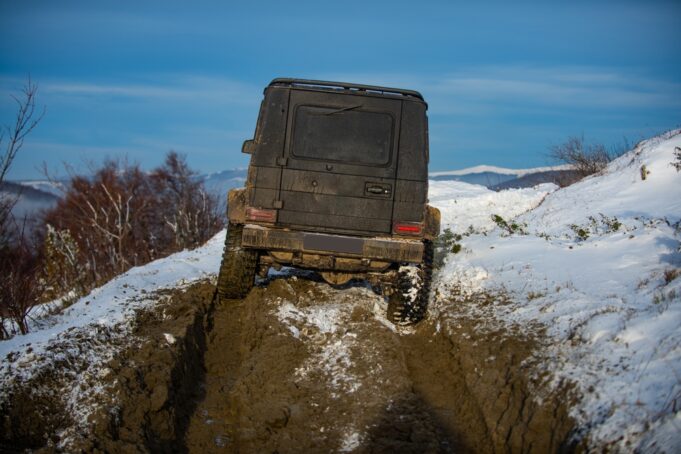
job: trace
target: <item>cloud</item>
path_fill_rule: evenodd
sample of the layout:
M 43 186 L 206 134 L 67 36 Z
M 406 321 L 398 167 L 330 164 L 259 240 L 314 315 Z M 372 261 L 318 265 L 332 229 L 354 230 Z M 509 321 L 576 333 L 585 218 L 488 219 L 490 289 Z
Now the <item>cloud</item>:
M 435 82 L 430 90 L 439 95 L 452 95 L 469 100 L 492 101 L 519 101 L 530 104 L 554 105 L 568 107 L 600 108 L 607 109 L 626 107 L 630 108 L 681 107 L 681 84 L 666 82 L 593 69 L 579 68 L 559 68 L 548 70 L 505 68 L 498 68 L 494 70 L 481 71 L 476 74 L 466 74 L 450 76 Z
M 116 83 L 81 81 L 45 80 L 40 83 L 40 91 L 47 95 L 93 98 L 123 98 L 147 101 L 187 101 L 235 104 L 258 104 L 262 91 L 261 87 L 229 79 L 203 76 L 182 76 L 160 77 L 156 82 L 136 83 Z
M 464 68 L 459 71 L 427 76 L 411 74 L 355 74 L 331 75 L 332 79 L 350 80 L 383 85 L 417 89 L 423 93 L 430 105 L 432 114 L 488 113 L 489 109 L 511 105 L 519 109 L 529 109 L 558 107 L 576 109 L 600 109 L 605 110 L 620 109 L 681 108 L 681 83 L 662 80 L 625 71 L 598 67 L 527 67 L 510 65 Z

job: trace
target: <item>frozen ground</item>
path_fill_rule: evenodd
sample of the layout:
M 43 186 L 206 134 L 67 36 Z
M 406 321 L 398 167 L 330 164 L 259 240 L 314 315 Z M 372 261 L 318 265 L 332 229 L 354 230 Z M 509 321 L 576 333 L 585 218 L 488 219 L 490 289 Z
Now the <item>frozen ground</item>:
M 450 311 L 461 295 L 502 294 L 507 303 L 488 306 L 496 321 L 522 326 L 543 325 L 553 340 L 545 353 L 547 371 L 551 372 L 556 384 L 566 379 L 576 383 L 582 398 L 571 410 L 595 447 L 609 444 L 622 451 L 633 450 L 678 452 L 681 444 L 681 253 L 680 249 L 681 175 L 670 165 L 675 147 L 681 147 L 681 136 L 676 131 L 640 144 L 636 149 L 613 162 L 605 172 L 564 189 L 548 184 L 533 188 L 493 192 L 486 188 L 453 181 L 430 182 L 430 202 L 442 210 L 443 226 L 463 235 L 461 253 L 449 255 L 435 282 L 438 297 L 432 306 L 434 311 Z M 183 252 L 130 271 L 79 300 L 60 315 L 43 315 L 34 320 L 31 334 L 0 342 L 0 402 L 10 382 L 24 381 L 48 362 L 62 360 L 65 355 L 90 363 L 87 380 L 95 379 L 121 343 L 103 341 L 83 344 L 82 339 L 104 333 L 111 338 L 124 339 L 137 310 L 156 303 L 151 293 L 164 288 L 177 288 L 217 272 L 224 238 L 224 231 L 195 251 Z M 288 328 L 293 336 L 305 326 L 314 324 L 320 332 L 336 333 L 340 319 L 284 304 L 278 315 L 292 322 Z M 324 352 L 317 364 L 341 369 L 348 359 L 341 350 Z M 514 232 L 496 225 L 493 214 L 518 225 Z M 74 387 L 70 398 L 76 408 L 84 390 L 89 393 L 91 388 Z M 476 305 L 470 304 L 470 316 L 479 315 Z M 351 381 L 336 381 L 339 387 L 353 385 Z
M 595 443 L 614 443 L 622 451 L 635 447 L 677 453 L 681 447 L 681 270 L 681 175 L 671 165 L 676 147 L 681 147 L 681 135 L 676 131 L 639 144 L 636 149 L 611 163 L 605 172 L 558 191 L 546 186 L 529 189 L 493 193 L 483 188 L 454 183 L 432 183 L 432 203 L 443 211 L 443 220 L 454 232 L 465 233 L 470 224 L 475 233 L 462 239 L 463 252 L 449 256 L 436 284 L 445 300 L 450 293 L 504 293 L 511 303 L 493 307 L 497 319 L 523 324 L 540 321 L 555 340 L 549 351 L 556 382 L 566 378 L 577 383 L 584 399 L 572 411 Z M 507 220 L 514 217 L 520 229 L 513 234 L 490 221 L 492 212 Z M 446 303 L 440 302 L 436 306 L 446 311 Z M 537 208 L 526 211 L 545 198 Z
M 154 292 L 170 288 L 181 288 L 201 279 L 213 276 L 218 267 L 224 242 L 224 230 L 213 238 L 202 247 L 192 251 L 183 251 L 141 267 L 134 268 L 85 296 L 59 314 L 51 314 L 55 306 L 49 304 L 38 307 L 33 311 L 29 333 L 0 342 L 0 406 L 8 397 L 7 393 L 31 379 L 36 373 L 57 368 L 64 381 L 63 388 L 58 391 L 65 396 L 65 404 L 79 424 L 86 424 L 88 417 L 100 400 L 97 394 L 103 390 L 96 383 L 110 372 L 106 365 L 120 350 L 129 347 L 131 327 L 139 310 L 159 303 L 159 297 Z

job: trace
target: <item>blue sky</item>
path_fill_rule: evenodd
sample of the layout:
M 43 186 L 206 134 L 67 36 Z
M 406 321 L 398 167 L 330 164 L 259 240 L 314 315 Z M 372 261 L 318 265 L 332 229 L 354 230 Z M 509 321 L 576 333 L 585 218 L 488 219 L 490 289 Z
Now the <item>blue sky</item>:
M 149 169 L 159 163 L 170 148 L 187 154 L 190 164 L 202 173 L 246 166 L 249 158 L 240 153 L 241 142 L 252 136 L 263 87 L 274 77 L 299 77 L 385 85 L 421 90 L 429 104 L 431 170 L 448 170 L 483 164 L 521 168 L 548 164 L 547 148 L 575 134 L 610 145 L 626 139 L 633 142 L 681 124 L 681 1 L 467 2 L 378 2 L 360 1 L 320 2 L 190 2 L 20 1 L 0 0 L 0 122 L 11 123 L 14 107 L 9 95 L 18 91 L 29 74 L 39 86 L 39 102 L 48 108 L 45 118 L 30 137 L 9 176 L 14 179 L 37 178 L 42 161 L 59 173 L 63 161 L 83 170 L 86 162 L 100 163 L 105 157 L 125 156 Z

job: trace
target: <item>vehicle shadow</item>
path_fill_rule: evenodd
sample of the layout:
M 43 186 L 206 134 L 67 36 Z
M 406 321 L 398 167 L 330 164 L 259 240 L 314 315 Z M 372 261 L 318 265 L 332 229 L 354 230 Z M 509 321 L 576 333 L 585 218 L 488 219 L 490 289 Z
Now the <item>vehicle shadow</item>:
M 485 449 L 476 449 L 467 445 L 462 434 L 454 431 L 439 417 L 437 413 L 422 397 L 415 393 L 409 393 L 399 397 L 390 403 L 383 414 L 370 429 L 357 452 L 378 453 L 452 453 L 485 452 Z

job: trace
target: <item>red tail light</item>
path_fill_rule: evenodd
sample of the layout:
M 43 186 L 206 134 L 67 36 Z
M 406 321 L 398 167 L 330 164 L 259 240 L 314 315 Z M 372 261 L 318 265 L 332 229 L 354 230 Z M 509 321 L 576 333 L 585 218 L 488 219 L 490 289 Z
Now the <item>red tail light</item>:
M 277 211 L 272 209 L 260 209 L 251 207 L 247 207 L 246 212 L 246 219 L 251 221 L 270 222 L 274 223 L 276 221 Z
M 403 235 L 421 235 L 423 227 L 421 223 L 409 222 L 395 222 L 393 225 L 393 233 Z

